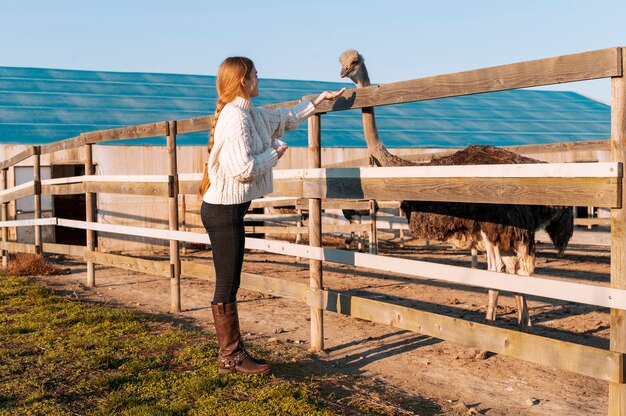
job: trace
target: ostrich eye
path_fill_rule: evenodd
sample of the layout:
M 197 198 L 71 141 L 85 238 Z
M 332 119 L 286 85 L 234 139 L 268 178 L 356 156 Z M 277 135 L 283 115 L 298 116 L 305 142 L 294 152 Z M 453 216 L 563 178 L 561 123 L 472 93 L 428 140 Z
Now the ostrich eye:
M 358 57 L 356 60 L 355 58 L 352 62 L 353 65 L 357 64 L 359 62 Z

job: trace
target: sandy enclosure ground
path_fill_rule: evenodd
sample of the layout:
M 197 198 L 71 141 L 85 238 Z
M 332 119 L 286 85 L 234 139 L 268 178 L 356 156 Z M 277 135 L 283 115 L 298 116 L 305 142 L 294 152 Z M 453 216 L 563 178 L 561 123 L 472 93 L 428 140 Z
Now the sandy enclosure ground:
M 270 361 L 277 362 L 275 373 L 317 381 L 339 403 L 362 403 L 395 414 L 463 414 L 510 415 L 602 415 L 607 414 L 608 384 L 599 380 L 465 347 L 457 344 L 387 326 L 332 313 L 324 313 L 325 353 L 309 354 L 310 312 L 305 304 L 289 299 L 270 296 L 242 289 L 239 294 L 242 331 L 247 339 L 268 349 Z M 182 278 L 182 314 L 169 316 L 169 279 L 100 266 L 96 268 L 97 288 L 86 288 L 85 264 L 68 258 L 58 258 L 68 274 L 43 278 L 52 287 L 79 298 L 119 305 L 181 321 L 213 332 L 209 303 L 214 289 L 211 282 L 188 278 Z M 326 263 L 324 267 L 324 286 L 333 290 L 483 323 L 487 300 L 487 290 L 443 282 Z M 532 333 L 601 348 L 608 349 L 609 320 L 608 309 L 530 296 L 529 303 L 533 324 Z M 538 245 L 536 275 L 589 284 L 608 284 L 610 277 L 610 253 L 607 247 L 569 246 L 564 258 L 557 258 L 555 250 L 545 245 Z M 252 250 L 247 253 L 243 271 L 308 283 L 309 273 L 308 262 Z M 379 254 L 470 267 L 470 252 L 435 245 L 427 249 L 414 240 L 402 247 L 396 242 L 381 242 Z M 516 329 L 515 301 L 510 293 L 500 295 L 498 326 Z M 210 263 L 211 252 L 191 248 L 182 259 Z M 479 256 L 479 268 L 486 269 L 484 254 Z

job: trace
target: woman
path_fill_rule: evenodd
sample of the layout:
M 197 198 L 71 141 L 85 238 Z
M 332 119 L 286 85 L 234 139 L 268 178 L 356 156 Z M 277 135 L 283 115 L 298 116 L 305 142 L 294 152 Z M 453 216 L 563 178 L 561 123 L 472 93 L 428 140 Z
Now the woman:
M 272 192 L 272 169 L 288 148 L 284 143 L 277 145 L 275 139 L 282 136 L 286 130 L 292 130 L 315 112 L 315 106 L 325 100 L 335 100 L 345 89 L 334 93 L 324 92 L 312 101 L 304 100 L 292 108 L 263 109 L 253 107 L 250 98 L 258 96 L 258 83 L 257 72 L 252 61 L 244 57 L 229 57 L 220 65 L 217 78 L 218 100 L 209 143 L 209 157 L 201 191 L 203 198 L 201 210 L 202 220 L 211 240 L 216 279 L 216 285 L 212 305 L 212 310 L 219 348 L 218 360 L 220 373 L 269 374 L 270 366 L 266 363 L 253 358 L 245 351 L 241 338 L 237 309 L 236 296 L 240 283 L 245 241 L 243 220 L 252 200 Z

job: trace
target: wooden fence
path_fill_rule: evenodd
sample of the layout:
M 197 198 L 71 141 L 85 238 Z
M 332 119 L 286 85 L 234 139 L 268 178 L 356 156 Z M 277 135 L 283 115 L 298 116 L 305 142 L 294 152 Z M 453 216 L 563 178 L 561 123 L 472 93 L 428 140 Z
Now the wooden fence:
M 242 287 L 300 300 L 311 306 L 311 345 L 313 349 L 323 349 L 323 311 L 330 311 L 410 330 L 434 337 L 609 381 L 609 415 L 626 415 L 626 392 L 624 362 L 626 347 L 626 211 L 623 207 L 623 165 L 626 159 L 626 85 L 624 81 L 624 48 L 610 48 L 602 50 L 350 90 L 335 102 L 321 104 L 309 121 L 309 152 L 308 169 L 276 171 L 273 196 L 308 198 L 309 222 L 309 245 L 250 238 L 246 239 L 246 247 L 310 259 L 310 285 L 243 273 Z M 96 285 L 95 264 L 103 264 L 168 277 L 171 282 L 171 311 L 180 312 L 180 274 L 211 280 L 212 267 L 179 260 L 179 241 L 210 244 L 206 234 L 178 231 L 178 194 L 196 194 L 200 174 L 178 174 L 176 160 L 176 134 L 209 130 L 212 116 L 171 121 L 93 132 L 42 146 L 33 146 L 0 164 L 3 180 L 0 195 L 3 264 L 7 263 L 7 252 L 56 253 L 83 256 L 88 265 L 87 285 Z M 328 112 L 559 83 L 611 77 L 612 93 L 611 133 L 610 144 L 612 163 L 553 164 L 459 167 L 452 166 L 330 169 L 320 169 L 320 128 L 322 115 Z M 542 278 L 506 275 L 493 272 L 321 247 L 322 219 L 321 204 L 324 199 L 409 200 L 571 205 L 611 208 L 611 276 L 610 287 L 565 282 Z M 322 262 L 334 262 L 407 275 L 589 304 L 610 308 L 610 348 L 606 350 L 496 327 L 355 296 L 323 288 Z M 91 168 L 92 145 L 109 141 L 166 135 L 169 155 L 169 175 L 121 177 L 93 175 Z M 94 196 L 97 192 L 168 197 L 170 210 L 168 230 L 97 223 L 94 214 Z M 146 236 L 170 241 L 170 261 L 153 261 L 98 252 L 94 247 L 94 232 L 104 232 L 128 236 Z M 39 155 L 76 147 L 84 148 L 86 176 L 47 180 L 40 180 Z M 87 197 L 86 222 L 58 218 L 41 218 L 41 194 L 60 195 L 84 193 Z M 87 247 L 41 243 L 40 226 L 50 224 L 83 229 L 87 232 Z M 7 221 L 7 203 L 28 196 L 35 196 L 35 220 Z M 35 181 L 7 189 L 7 169 L 32 156 Z M 35 226 L 35 245 L 8 242 L 7 227 Z M 287 107 L 297 102 L 278 104 Z

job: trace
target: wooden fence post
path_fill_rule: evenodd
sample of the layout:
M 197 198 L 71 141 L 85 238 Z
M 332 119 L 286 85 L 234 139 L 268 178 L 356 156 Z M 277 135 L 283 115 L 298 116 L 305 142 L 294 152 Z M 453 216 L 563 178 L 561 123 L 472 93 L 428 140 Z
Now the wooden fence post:
M 8 202 L 6 202 L 1 204 L 0 209 L 1 221 L 8 221 Z M 8 168 L 2 168 L 2 190 L 8 189 Z M 2 247 L 2 267 L 8 267 L 8 251 Z M 8 242 L 8 227 L 2 227 L 1 232 L 1 238 L 3 244 Z
M 404 248 L 404 231 L 402 227 L 400 227 L 399 232 L 400 247 L 403 248 Z M 398 216 L 400 217 L 404 217 L 404 212 L 401 206 L 400 205 L 398 212 Z
M 297 208 L 296 212 L 299 217 L 299 218 L 296 222 L 296 226 L 298 227 L 302 227 L 303 225 L 303 210 Z M 297 244 L 301 244 L 302 242 L 302 234 L 298 233 L 296 234 L 295 243 Z M 296 262 L 302 261 L 301 260 L 300 256 L 296 257 Z
M 471 268 L 478 268 L 478 252 L 476 248 L 471 248 Z
M 621 162 L 622 166 L 626 166 L 626 83 L 624 78 L 626 74 L 626 66 L 623 61 L 626 48 L 622 48 L 622 76 L 611 78 L 612 96 L 611 119 L 611 160 L 617 162 Z M 624 198 L 626 190 L 625 182 L 622 178 L 621 208 L 611 210 L 611 287 L 626 289 L 626 229 L 626 206 L 624 206 Z M 619 309 L 610 309 L 610 350 L 626 354 L 626 311 Z M 620 383 L 609 383 L 609 392 L 608 415 L 613 416 L 626 416 L 626 385 L 622 379 Z M 624 375 L 624 363 L 621 359 L 620 374 Z
M 308 168 L 321 168 L 321 119 L 320 115 L 316 114 L 309 118 L 308 155 Z M 309 244 L 313 247 L 321 247 L 322 214 L 321 209 L 321 198 L 309 199 Z M 323 316 L 323 310 L 312 306 L 311 309 L 311 351 L 321 351 L 324 347 Z M 322 289 L 322 262 L 318 260 L 310 260 L 310 287 L 313 289 Z
M 33 163 L 34 173 L 34 219 L 41 219 L 41 177 L 40 154 L 40 146 L 33 146 L 33 151 L 34 165 Z M 36 255 L 41 255 L 42 251 L 42 246 L 41 225 L 34 225 L 34 233 L 35 251 Z
M 376 205 L 376 200 L 369 200 L 370 206 L 369 205 L 370 216 L 370 220 L 369 243 L 368 248 L 370 254 L 378 254 L 378 240 L 376 219 L 376 215 L 377 215 L 375 207 Z M 369 166 L 376 166 L 375 160 L 373 156 L 370 156 L 369 161 Z
M 370 221 L 371 223 L 369 235 L 369 254 L 378 254 L 378 246 L 377 223 L 377 213 L 375 208 L 376 204 L 376 200 L 369 200 Z
M 182 229 L 182 231 L 188 231 L 187 223 L 186 218 L 186 198 L 185 194 L 181 194 L 180 197 L 180 229 Z M 183 242 L 179 242 L 182 255 L 186 255 L 187 254 L 186 249 L 186 244 Z
M 178 230 L 179 225 L 178 210 L 178 199 L 179 187 L 177 169 L 176 135 L 177 125 L 176 121 L 170 121 L 167 125 L 167 148 L 169 159 L 168 168 L 169 166 L 169 175 L 168 179 L 169 187 L 169 196 L 168 200 L 169 206 L 169 230 Z M 171 312 L 176 313 L 181 311 L 180 274 L 181 267 L 179 253 L 179 242 L 176 240 L 170 240 L 170 264 Z
M 95 220 L 94 204 L 95 200 L 95 194 L 90 192 L 85 192 L 85 218 L 86 222 L 94 222 Z M 93 151 L 92 144 L 84 144 L 85 161 L 84 170 L 85 175 L 94 175 L 93 164 Z M 87 274 L 87 287 L 93 287 L 96 285 L 95 278 L 95 266 L 93 261 L 86 260 Z M 95 251 L 95 231 L 91 230 L 86 230 L 86 251 Z

